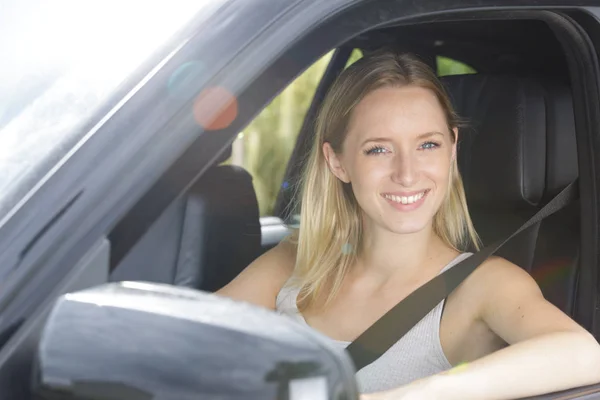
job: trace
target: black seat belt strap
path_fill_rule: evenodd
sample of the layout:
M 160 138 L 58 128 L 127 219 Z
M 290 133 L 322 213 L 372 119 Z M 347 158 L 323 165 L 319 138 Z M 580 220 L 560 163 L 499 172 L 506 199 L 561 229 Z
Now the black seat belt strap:
M 577 199 L 579 193 L 577 180 L 571 183 L 511 235 L 504 239 L 485 247 L 420 287 L 401 301 L 371 326 L 346 348 L 355 365 L 356 372 L 376 360 L 399 340 L 468 277 L 475 269 L 513 237 L 558 211 Z

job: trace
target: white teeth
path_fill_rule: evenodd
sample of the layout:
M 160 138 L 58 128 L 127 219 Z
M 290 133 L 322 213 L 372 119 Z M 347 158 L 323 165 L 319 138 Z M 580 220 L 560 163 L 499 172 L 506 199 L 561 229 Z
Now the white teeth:
M 385 199 L 386 198 L 393 201 L 397 203 L 401 203 L 405 205 L 414 203 L 419 200 L 423 198 L 425 194 L 425 191 L 416 195 L 410 196 L 401 196 L 389 195 L 385 195 Z

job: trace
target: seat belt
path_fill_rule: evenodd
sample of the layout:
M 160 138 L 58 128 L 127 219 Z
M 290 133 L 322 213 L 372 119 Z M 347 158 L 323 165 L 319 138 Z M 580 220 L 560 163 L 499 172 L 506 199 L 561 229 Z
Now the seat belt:
M 357 372 L 377 359 L 399 340 L 457 287 L 481 264 L 511 239 L 521 232 L 563 208 L 578 198 L 578 179 L 571 183 L 511 235 L 490 245 L 485 247 L 434 278 L 417 289 L 401 301 L 385 314 L 349 345 L 346 349 L 354 363 Z

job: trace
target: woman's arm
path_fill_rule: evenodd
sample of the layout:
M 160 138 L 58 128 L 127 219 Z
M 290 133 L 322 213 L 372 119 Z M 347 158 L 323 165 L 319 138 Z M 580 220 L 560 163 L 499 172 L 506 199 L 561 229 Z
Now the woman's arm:
M 275 247 L 262 255 L 253 262 L 246 268 L 234 279 L 224 287 L 216 292 L 216 294 L 232 298 L 233 299 L 248 302 L 274 310 L 277 294 L 290 276 L 294 267 L 296 254 L 295 245 L 284 240 Z
M 473 399 L 506 399 L 519 398 L 558 391 L 600 382 L 600 366 L 597 341 L 587 333 L 570 331 L 548 333 L 514 344 L 464 366 L 456 368 L 438 377 L 432 384 L 435 391 L 439 393 L 460 393 L 460 396 L 448 398 Z
M 494 257 L 484 264 L 464 282 L 466 294 L 472 294 L 480 306 L 477 317 L 484 321 L 490 329 L 507 342 L 509 346 L 475 361 L 391 391 L 362 396 L 364 400 L 375 400 L 408 399 L 414 396 L 444 399 L 511 399 L 552 392 L 600 382 L 600 346 L 590 334 L 545 299 L 535 281 L 524 271 L 508 261 Z

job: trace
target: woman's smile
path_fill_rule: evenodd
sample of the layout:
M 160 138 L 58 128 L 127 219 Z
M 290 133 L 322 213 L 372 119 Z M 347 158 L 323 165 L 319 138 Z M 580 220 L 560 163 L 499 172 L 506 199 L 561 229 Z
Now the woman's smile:
M 417 209 L 425 202 L 427 195 L 430 191 L 430 189 L 425 189 L 425 190 L 409 192 L 394 192 L 382 193 L 381 195 L 394 209 L 405 212 L 412 211 Z

